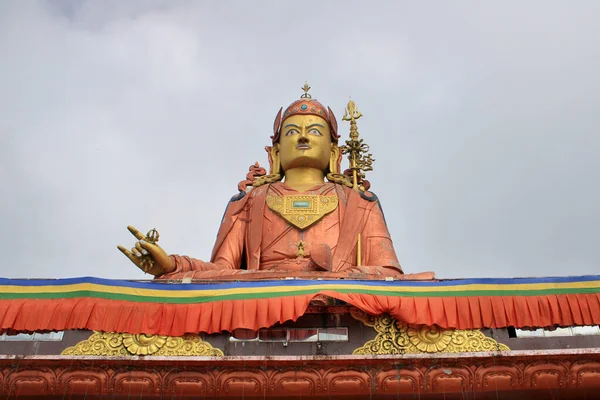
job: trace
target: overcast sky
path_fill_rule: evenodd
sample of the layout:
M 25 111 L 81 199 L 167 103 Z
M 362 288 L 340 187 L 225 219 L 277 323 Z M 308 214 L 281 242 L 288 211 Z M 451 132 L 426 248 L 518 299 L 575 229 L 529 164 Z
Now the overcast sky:
M 345 138 L 349 127 L 340 117 L 350 96 L 365 116 L 358 121 L 360 134 L 370 146 L 376 161 L 368 177 L 381 200 L 398 256 L 405 272 L 435 271 L 438 277 L 499 277 L 598 274 L 600 265 L 600 1 L 554 1 L 329 1 L 316 3 L 277 1 L 66 1 L 0 0 L 0 275 L 7 277 L 94 277 L 148 279 L 115 248 L 118 243 L 131 247 L 134 240 L 125 228 L 129 223 L 144 231 L 156 226 L 166 251 L 208 260 L 225 205 L 253 162 L 269 165 L 263 147 L 268 144 L 276 111 L 299 97 L 305 80 L 312 86 L 312 95 L 335 111 Z

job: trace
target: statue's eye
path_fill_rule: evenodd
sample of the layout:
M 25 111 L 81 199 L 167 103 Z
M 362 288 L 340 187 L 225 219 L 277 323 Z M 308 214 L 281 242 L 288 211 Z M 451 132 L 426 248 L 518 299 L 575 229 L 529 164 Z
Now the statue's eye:
M 291 129 L 286 132 L 286 136 L 294 135 L 299 133 L 298 130 L 294 129 Z
M 322 133 L 317 129 L 314 128 L 310 130 L 309 131 L 308 133 L 312 135 L 318 136 L 322 136 Z

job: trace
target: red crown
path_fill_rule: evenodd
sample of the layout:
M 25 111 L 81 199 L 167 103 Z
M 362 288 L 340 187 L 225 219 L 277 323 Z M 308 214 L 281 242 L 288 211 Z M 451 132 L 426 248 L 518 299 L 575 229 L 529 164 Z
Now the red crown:
M 300 99 L 295 101 L 282 113 L 283 108 L 280 109 L 275 119 L 273 129 L 274 134 L 270 137 L 275 144 L 279 139 L 282 122 L 289 117 L 295 115 L 315 115 L 320 117 L 327 121 L 329 125 L 331 133 L 331 138 L 332 142 L 337 143 L 340 136 L 337 133 L 338 128 L 336 119 L 332 111 L 329 107 L 325 108 L 321 103 L 314 99 L 313 100 L 307 92 L 311 88 L 305 89 L 307 85 L 304 86 L 305 93 Z

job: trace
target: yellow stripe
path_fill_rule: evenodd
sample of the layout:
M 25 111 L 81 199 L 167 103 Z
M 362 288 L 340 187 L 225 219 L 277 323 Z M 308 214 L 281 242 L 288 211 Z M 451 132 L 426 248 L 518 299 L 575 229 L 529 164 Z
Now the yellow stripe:
M 382 286 L 335 284 L 327 284 L 296 286 L 283 286 L 244 288 L 216 289 L 208 290 L 160 290 L 113 286 L 86 283 L 58 286 L 0 286 L 0 291 L 7 293 L 66 293 L 78 291 L 90 291 L 138 296 L 183 298 L 194 297 L 206 297 L 223 296 L 235 294 L 270 293 L 284 293 L 297 290 L 329 290 L 334 291 L 348 289 L 376 292 L 382 291 L 389 292 L 408 292 L 412 293 L 427 292 L 457 292 L 480 291 L 508 291 L 521 290 L 525 291 L 555 289 L 573 289 L 600 288 L 600 281 L 590 281 L 586 282 L 572 282 L 505 285 L 485 284 L 476 284 L 452 286 Z

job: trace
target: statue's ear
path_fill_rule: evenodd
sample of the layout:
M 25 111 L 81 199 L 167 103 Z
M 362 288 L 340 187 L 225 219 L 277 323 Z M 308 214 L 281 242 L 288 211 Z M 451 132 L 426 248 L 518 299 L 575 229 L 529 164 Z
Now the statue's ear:
M 265 149 L 267 152 L 270 166 L 270 170 L 269 174 L 281 174 L 281 165 L 279 151 L 279 143 L 276 143 L 272 146 L 266 146 Z
M 341 165 L 342 155 L 337 144 L 332 142 L 331 147 L 331 152 L 329 164 L 329 172 L 335 174 L 339 174 L 340 172 Z

